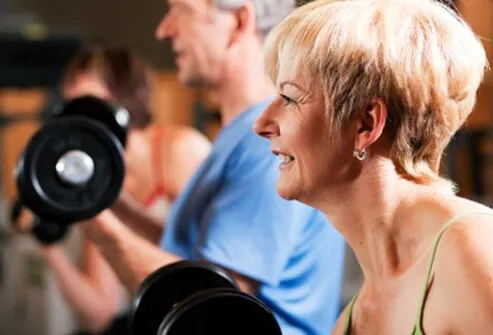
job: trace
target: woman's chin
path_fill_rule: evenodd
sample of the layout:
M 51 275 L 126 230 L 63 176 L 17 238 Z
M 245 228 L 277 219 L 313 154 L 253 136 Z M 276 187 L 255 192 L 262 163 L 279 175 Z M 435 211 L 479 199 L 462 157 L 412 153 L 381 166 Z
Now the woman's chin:
M 280 181 L 278 181 L 277 186 L 277 192 L 281 198 L 285 199 L 286 200 L 298 200 L 297 194 L 298 194 L 297 190 L 296 189 L 293 185 L 287 185 Z

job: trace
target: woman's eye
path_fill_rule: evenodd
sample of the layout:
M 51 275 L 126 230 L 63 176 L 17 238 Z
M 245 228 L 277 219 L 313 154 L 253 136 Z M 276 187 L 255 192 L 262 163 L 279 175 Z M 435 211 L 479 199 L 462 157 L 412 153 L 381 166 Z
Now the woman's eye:
M 287 105 L 292 104 L 296 103 L 295 102 L 294 100 L 286 96 L 287 95 L 280 94 L 280 95 L 284 100 Z

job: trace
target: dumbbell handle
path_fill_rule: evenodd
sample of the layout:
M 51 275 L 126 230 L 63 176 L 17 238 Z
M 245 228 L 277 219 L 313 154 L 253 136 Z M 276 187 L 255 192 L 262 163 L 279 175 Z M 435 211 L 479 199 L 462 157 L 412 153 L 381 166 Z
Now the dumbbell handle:
M 33 224 L 33 218 L 25 209 L 20 200 L 15 200 L 12 205 L 10 211 L 9 219 L 11 226 L 16 232 L 23 233 L 28 233 L 32 230 Z M 31 216 L 26 219 L 26 215 Z
M 12 207 L 10 217 L 11 225 L 15 231 L 25 234 L 32 234 L 40 244 L 48 245 L 59 242 L 61 240 L 66 236 L 68 230 L 67 226 L 56 224 L 48 221 L 44 221 L 30 212 L 25 210 L 20 201 L 16 201 Z

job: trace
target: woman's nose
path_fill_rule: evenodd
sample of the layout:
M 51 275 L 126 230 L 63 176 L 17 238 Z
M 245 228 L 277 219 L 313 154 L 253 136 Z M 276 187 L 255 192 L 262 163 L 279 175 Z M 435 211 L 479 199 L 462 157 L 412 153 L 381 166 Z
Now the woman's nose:
M 266 138 L 271 139 L 272 137 L 279 136 L 280 130 L 279 132 L 279 127 L 273 116 L 274 109 L 272 105 L 264 111 L 254 124 L 253 129 L 257 135 Z

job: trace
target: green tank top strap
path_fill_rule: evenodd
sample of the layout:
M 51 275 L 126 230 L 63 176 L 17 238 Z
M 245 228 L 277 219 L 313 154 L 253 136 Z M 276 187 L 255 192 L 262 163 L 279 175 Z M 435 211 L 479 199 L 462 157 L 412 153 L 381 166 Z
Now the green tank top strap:
M 353 310 L 354 304 L 356 300 L 359 293 L 357 293 L 352 299 L 349 305 L 348 311 L 347 311 L 345 319 L 344 326 L 343 335 L 350 335 L 351 323 L 352 312 Z
M 424 306 L 427 294 L 429 283 L 438 246 L 440 240 L 445 231 L 454 223 L 460 219 L 466 216 L 473 215 L 489 215 L 493 216 L 493 213 L 485 212 L 471 212 L 457 215 L 448 221 L 441 229 L 435 238 L 433 245 L 432 253 L 430 261 L 427 270 L 423 291 L 418 307 L 418 313 L 412 335 L 424 335 L 422 328 L 422 321 Z

